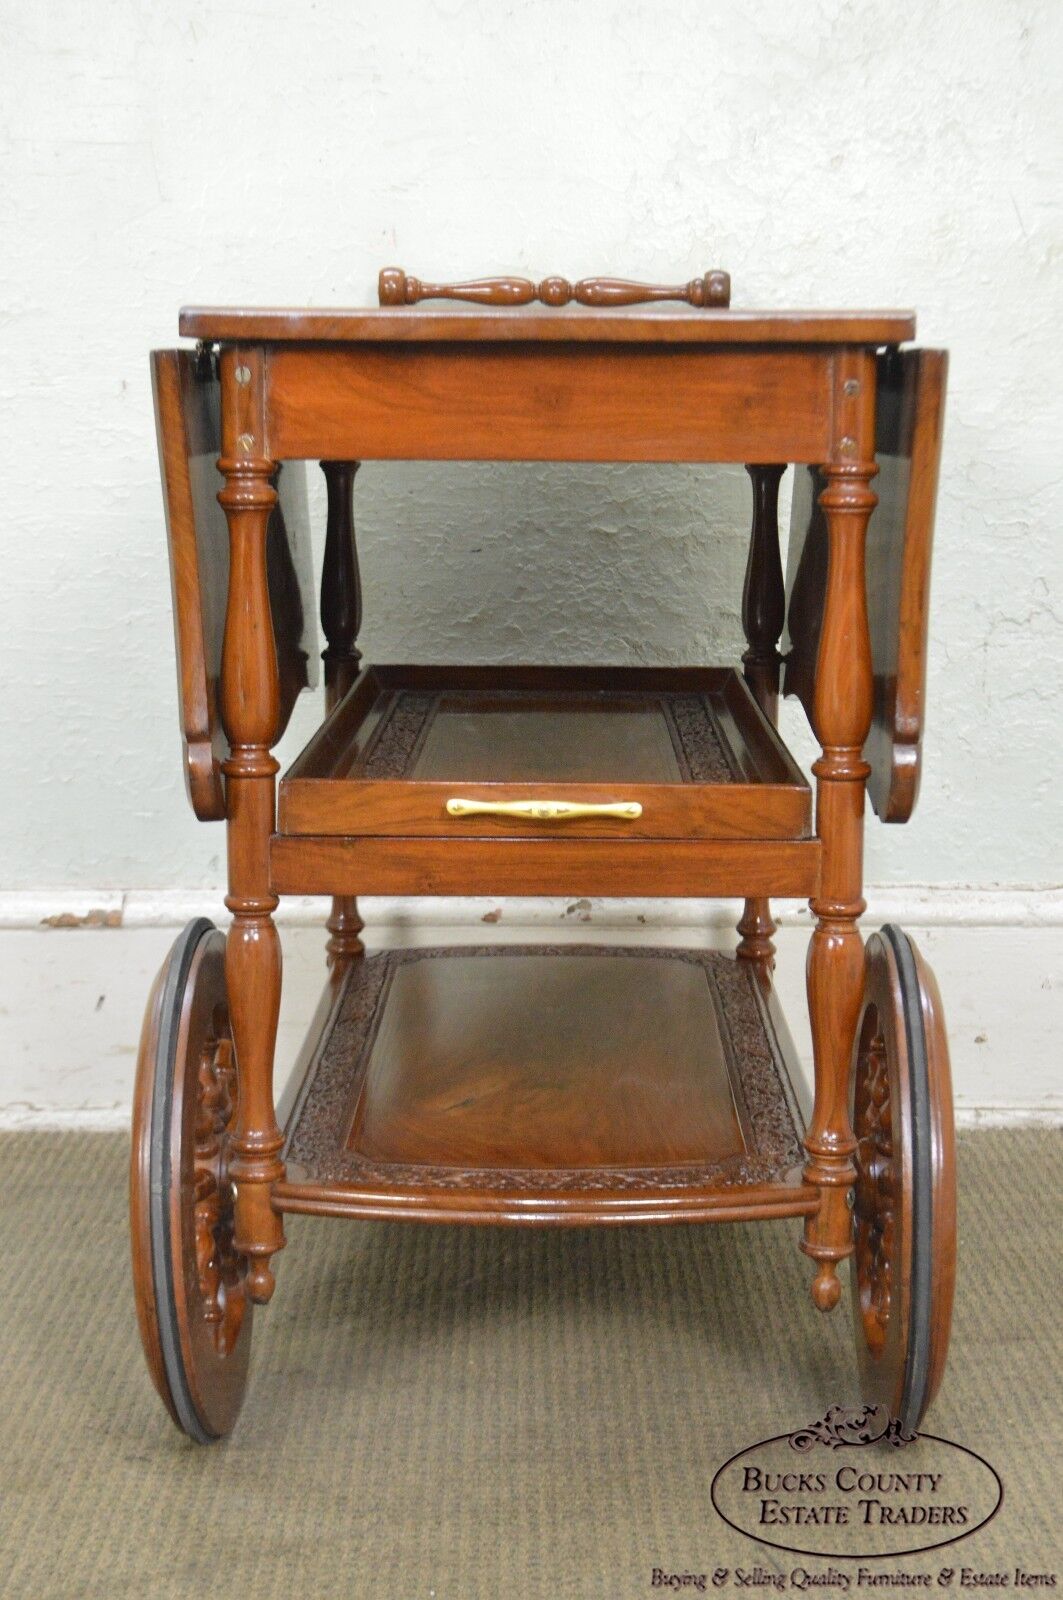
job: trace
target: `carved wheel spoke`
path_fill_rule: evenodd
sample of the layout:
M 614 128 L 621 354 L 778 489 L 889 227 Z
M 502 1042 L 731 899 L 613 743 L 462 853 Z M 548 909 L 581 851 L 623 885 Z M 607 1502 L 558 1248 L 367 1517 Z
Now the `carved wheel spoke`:
M 854 1130 L 858 1142 L 856 1155 L 857 1177 L 854 1208 L 855 1263 L 866 1336 L 872 1349 L 880 1353 L 889 1319 L 892 1281 L 891 1262 L 895 1231 L 893 1224 L 895 1180 L 892 1145 L 888 1073 L 885 1042 L 877 1027 L 877 1015 L 869 1015 L 870 1038 L 865 1027 L 858 1052 L 854 1105 Z
M 214 1328 L 218 1351 L 224 1353 L 230 1346 L 236 1329 L 232 1326 L 239 1301 L 230 1291 L 238 1284 L 244 1264 L 234 1245 L 234 1196 L 226 1165 L 227 1138 L 234 1114 L 232 1046 L 229 1038 L 210 1036 L 202 1051 L 197 1079 L 198 1097 L 194 1159 L 195 1181 L 195 1245 L 203 1319 Z

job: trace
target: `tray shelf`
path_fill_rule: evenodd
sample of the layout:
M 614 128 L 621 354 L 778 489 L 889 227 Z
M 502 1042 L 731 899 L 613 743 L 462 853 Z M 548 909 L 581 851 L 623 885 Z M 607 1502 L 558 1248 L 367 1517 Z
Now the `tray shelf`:
M 278 834 L 301 837 L 509 838 L 734 840 L 747 839 L 796 840 L 811 837 L 812 809 L 810 787 L 737 673 L 729 669 L 379 667 L 368 667 L 280 782 Z M 447 801 L 458 797 L 489 804 L 551 799 L 582 805 L 638 804 L 641 813 L 635 817 L 585 816 L 552 823 L 506 816 L 448 814 Z
M 729 956 L 700 950 L 576 946 L 460 947 L 394 950 L 356 961 L 330 989 L 286 1125 L 287 1179 L 273 1190 L 280 1210 L 447 1221 L 578 1224 L 592 1222 L 707 1220 L 800 1215 L 816 1208 L 818 1193 L 801 1183 L 801 1118 L 791 1085 L 793 1051 L 773 995 L 764 993 L 749 966 Z

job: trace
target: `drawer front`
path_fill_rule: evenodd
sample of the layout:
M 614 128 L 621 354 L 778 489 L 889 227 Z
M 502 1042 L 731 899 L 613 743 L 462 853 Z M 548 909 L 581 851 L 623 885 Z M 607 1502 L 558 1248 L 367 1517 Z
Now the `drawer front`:
M 725 786 L 657 785 L 595 786 L 327 780 L 311 783 L 288 780 L 281 786 L 278 827 L 284 834 L 367 836 L 411 836 L 455 839 L 489 837 L 650 839 L 655 838 L 802 838 L 811 832 L 811 800 L 808 789 L 734 784 Z
M 582 345 L 578 350 L 528 344 L 467 349 L 459 345 L 334 348 L 278 347 L 270 351 L 267 396 L 269 449 L 274 458 L 550 460 L 700 462 L 825 461 L 830 449 L 832 353 L 827 349 L 652 348 Z

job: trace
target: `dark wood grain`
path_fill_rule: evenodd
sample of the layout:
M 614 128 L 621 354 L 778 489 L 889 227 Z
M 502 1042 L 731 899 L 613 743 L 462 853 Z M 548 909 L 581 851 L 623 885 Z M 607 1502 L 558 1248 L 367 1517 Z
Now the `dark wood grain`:
M 785 596 L 779 544 L 778 513 L 778 496 L 785 465 L 747 465 L 753 492 L 753 512 L 748 554 L 742 593 L 742 620 L 747 646 L 742 657 L 744 675 L 758 703 L 771 721 L 775 720 L 781 659 L 778 644 L 785 618 Z
M 321 623 L 326 642 L 323 658 L 325 669 L 326 705 L 329 710 L 344 696 L 357 675 L 361 654 L 357 642 L 362 620 L 362 589 L 357 553 L 353 507 L 354 484 L 359 465 L 358 461 L 321 461 L 327 488 L 327 520 L 321 584 Z
M 778 491 L 785 466 L 780 464 L 747 466 L 753 493 L 753 511 L 748 555 L 742 594 L 742 620 L 747 646 L 742 658 L 745 678 L 766 719 L 776 723 L 780 660 L 778 644 L 784 621 L 785 601 L 778 531 Z M 768 900 L 747 898 L 738 928 L 737 956 L 752 963 L 763 981 L 768 982 L 774 967 L 775 950 L 773 939 L 776 928 Z
M 326 480 L 328 509 L 321 584 L 321 622 L 327 645 L 323 654 L 327 711 L 333 711 L 346 694 L 357 677 L 361 653 L 356 643 L 362 622 L 362 591 L 356 544 L 353 498 L 357 462 L 322 461 L 321 465 Z M 334 968 L 365 953 L 360 935 L 364 927 L 355 897 L 333 897 L 328 923 L 329 937 L 327 948 L 329 964 Z

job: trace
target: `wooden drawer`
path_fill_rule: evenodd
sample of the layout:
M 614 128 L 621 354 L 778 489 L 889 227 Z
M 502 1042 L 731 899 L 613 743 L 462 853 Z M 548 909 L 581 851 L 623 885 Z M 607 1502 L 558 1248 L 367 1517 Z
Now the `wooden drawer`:
M 280 783 L 278 832 L 289 835 L 428 838 L 797 839 L 810 837 L 812 812 L 810 787 L 737 673 L 729 669 L 384 667 L 368 667 Z

